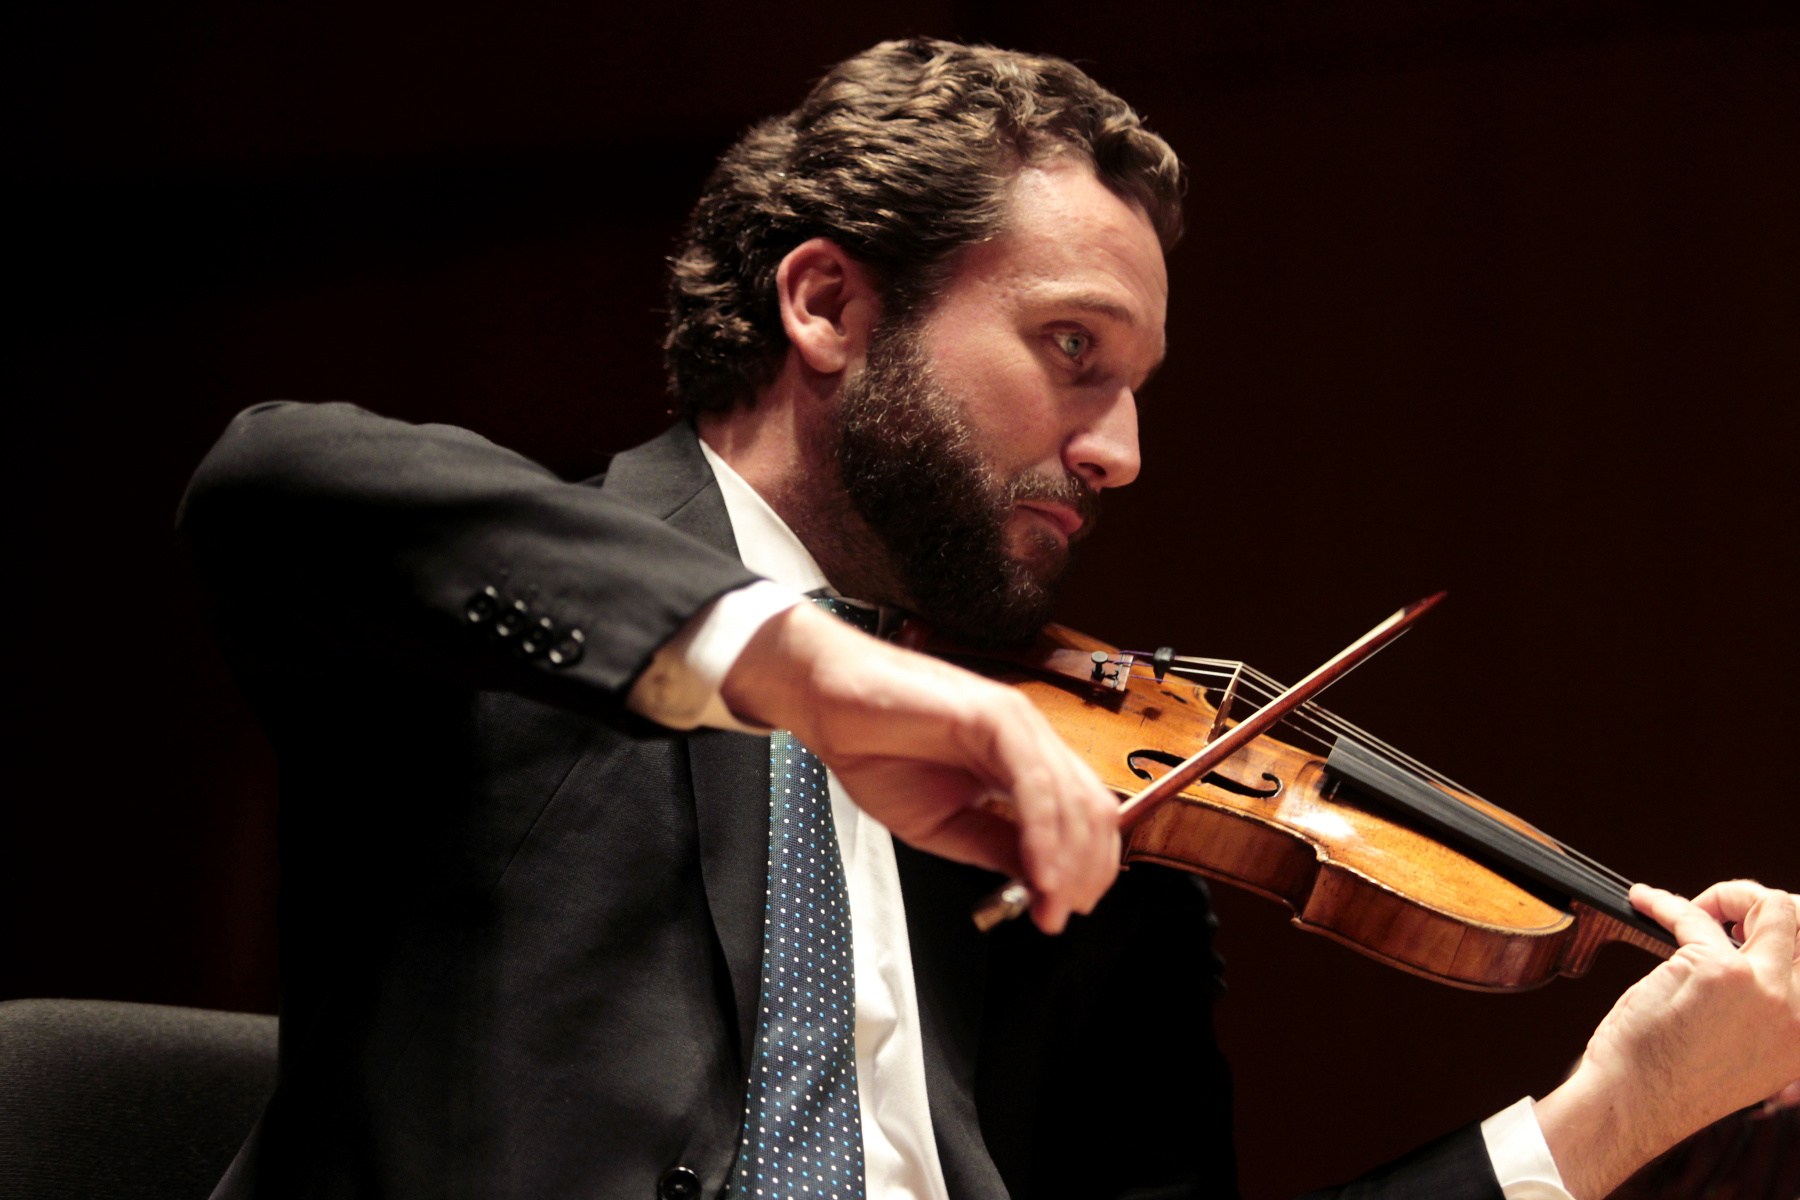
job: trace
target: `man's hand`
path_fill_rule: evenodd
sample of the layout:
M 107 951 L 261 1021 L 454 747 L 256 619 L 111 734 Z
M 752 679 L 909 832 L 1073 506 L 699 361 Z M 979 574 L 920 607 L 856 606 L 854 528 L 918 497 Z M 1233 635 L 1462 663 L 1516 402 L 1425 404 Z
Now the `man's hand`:
M 1027 880 L 1037 893 L 1032 917 L 1045 932 L 1061 932 L 1071 911 L 1087 913 L 1113 882 L 1119 864 L 1118 800 L 1019 692 L 937 660 L 878 641 L 809 605 L 799 605 L 768 621 L 743 650 L 720 687 L 724 702 L 742 719 L 790 731 L 834 770 L 858 805 L 904 841 L 923 850 Z
M 1568 1189 L 1580 1200 L 1599 1200 L 1640 1165 L 1686 1136 L 1733 1111 L 1783 1091 L 1800 1077 L 1800 899 L 1746 880 L 1716 884 L 1692 902 L 1643 884 L 1632 887 L 1633 905 L 1671 930 L 1681 944 L 1675 955 L 1627 990 L 1598 1027 L 1572 1077 L 1537 1105 L 1539 1122 Z M 1741 948 L 1732 944 L 1727 928 L 1742 938 Z

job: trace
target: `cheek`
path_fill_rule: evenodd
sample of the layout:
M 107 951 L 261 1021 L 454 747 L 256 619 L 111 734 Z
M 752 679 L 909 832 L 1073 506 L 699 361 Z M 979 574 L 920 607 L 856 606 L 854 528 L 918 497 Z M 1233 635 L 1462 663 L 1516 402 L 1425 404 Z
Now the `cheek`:
M 925 344 L 935 382 L 955 400 L 980 453 L 988 463 L 1007 475 L 1060 457 L 1060 441 L 1054 397 L 1041 365 L 1025 342 L 1009 328 L 998 333 L 991 321 L 972 314 L 962 321 L 945 313 L 943 322 L 929 331 Z
M 988 361 L 962 373 L 959 382 L 949 382 L 951 394 L 958 397 L 966 421 L 984 457 L 1009 473 L 1059 456 L 1059 434 L 1053 398 L 1033 364 Z
M 1048 403 L 1043 388 L 1018 387 L 1007 395 L 1007 402 L 995 412 L 989 430 L 988 452 L 1009 476 L 1030 470 L 1051 474 L 1060 474 L 1062 435 L 1053 404 Z

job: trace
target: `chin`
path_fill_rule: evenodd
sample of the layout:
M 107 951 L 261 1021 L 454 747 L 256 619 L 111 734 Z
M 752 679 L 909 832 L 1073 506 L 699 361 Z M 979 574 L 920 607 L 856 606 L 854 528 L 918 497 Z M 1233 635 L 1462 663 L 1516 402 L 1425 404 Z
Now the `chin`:
M 1067 569 L 1070 559 L 1070 549 L 1062 540 L 1053 534 L 1040 530 L 1024 530 L 1018 532 L 1012 540 L 1011 557 L 1014 563 L 1040 585 L 1047 586 L 1059 579 Z

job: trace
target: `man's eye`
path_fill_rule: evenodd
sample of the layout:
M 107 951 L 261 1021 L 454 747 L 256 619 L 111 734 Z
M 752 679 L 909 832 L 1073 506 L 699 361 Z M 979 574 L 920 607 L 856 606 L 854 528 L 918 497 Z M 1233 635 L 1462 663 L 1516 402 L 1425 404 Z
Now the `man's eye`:
M 1087 352 L 1092 342 L 1087 334 L 1066 331 L 1053 334 L 1053 339 L 1058 348 L 1072 360 L 1078 360 Z

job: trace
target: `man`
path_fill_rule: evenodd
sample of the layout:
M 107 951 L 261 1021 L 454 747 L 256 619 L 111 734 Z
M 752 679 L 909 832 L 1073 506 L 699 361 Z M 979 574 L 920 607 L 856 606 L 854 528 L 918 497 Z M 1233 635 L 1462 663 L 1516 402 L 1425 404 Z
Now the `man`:
M 1179 235 L 1180 167 L 1123 103 L 1059 61 L 920 41 L 884 44 L 833 69 L 796 112 L 750 131 L 710 179 L 674 268 L 668 364 L 689 422 L 615 461 L 601 488 L 571 485 L 463 431 L 391 423 L 347 407 L 264 406 L 241 415 L 198 473 L 183 512 L 236 666 L 283 759 L 282 1083 L 220 1195 L 851 1195 L 969 1197 L 1033 1193 L 1230 1194 L 1226 1078 L 1202 1018 L 1179 1029 L 1165 1051 L 1195 1083 L 1152 1138 L 1047 1138 L 1044 1129 L 1148 1128 L 1123 1073 L 1099 1089 L 1068 1083 L 1046 1037 L 1091 1024 L 1100 956 L 1145 933 L 1206 944 L 1202 893 L 1171 876 L 1141 871 L 1106 897 L 1119 858 L 1113 798 L 1017 693 L 872 638 L 801 599 L 819 591 L 878 626 L 910 611 L 969 641 L 1007 642 L 1037 629 L 1100 494 L 1138 473 L 1134 396 L 1163 356 L 1164 249 Z M 1614 1009 L 1570 1082 L 1355 1186 L 1358 1196 L 1598 1196 L 1663 1145 L 1800 1075 L 1794 903 L 1784 894 L 1737 882 L 1690 903 L 1645 890 L 1639 900 L 1686 944 Z M 978 937 L 966 909 L 993 877 L 946 860 L 1028 878 L 1036 924 L 1050 934 L 1092 909 L 1067 942 Z M 1203 991 L 1205 979 L 1175 974 L 1139 986 Z

